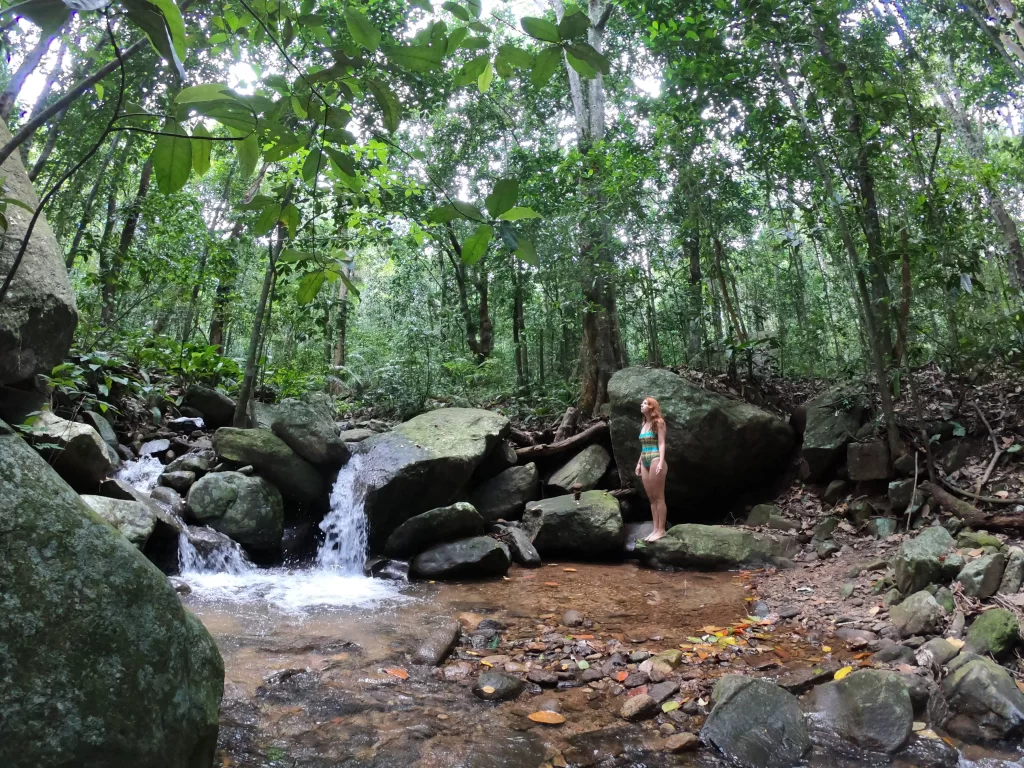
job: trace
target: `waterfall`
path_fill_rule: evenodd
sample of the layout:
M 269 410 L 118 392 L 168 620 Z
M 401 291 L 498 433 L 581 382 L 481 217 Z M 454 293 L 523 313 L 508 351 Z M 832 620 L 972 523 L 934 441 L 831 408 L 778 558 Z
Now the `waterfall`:
M 349 575 L 362 575 L 368 548 L 368 527 L 364 509 L 366 490 L 362 483 L 357 482 L 363 457 L 355 453 L 339 472 L 330 497 L 330 511 L 319 525 L 325 534 L 325 539 L 317 555 L 317 564 L 323 568 Z
M 183 531 L 179 536 L 179 550 L 178 561 L 181 575 L 195 574 L 224 573 L 239 576 L 252 572 L 256 568 L 247 558 L 239 545 L 225 536 L 217 536 L 218 541 L 202 553 L 192 542 L 188 533 Z M 193 535 L 203 536 L 196 533 L 196 529 L 190 529 Z
M 164 470 L 164 466 L 156 456 L 147 455 L 138 459 L 125 462 L 115 475 L 115 479 L 120 480 L 130 485 L 137 490 L 149 494 L 156 485 L 160 475 Z

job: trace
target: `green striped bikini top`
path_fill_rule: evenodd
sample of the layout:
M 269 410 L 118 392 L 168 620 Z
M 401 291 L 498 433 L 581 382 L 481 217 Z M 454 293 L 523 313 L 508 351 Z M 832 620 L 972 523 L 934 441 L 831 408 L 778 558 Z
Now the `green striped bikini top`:
M 652 431 L 644 431 L 642 427 L 639 436 L 642 452 L 642 454 L 657 454 L 659 450 L 658 445 L 658 438 L 656 433 Z

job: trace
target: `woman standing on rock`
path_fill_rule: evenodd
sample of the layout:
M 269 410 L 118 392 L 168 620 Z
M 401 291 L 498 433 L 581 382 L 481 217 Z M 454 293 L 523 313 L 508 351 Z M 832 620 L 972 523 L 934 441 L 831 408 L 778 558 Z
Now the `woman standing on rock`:
M 635 469 L 636 475 L 640 476 L 651 506 L 654 526 L 653 532 L 644 539 L 652 543 L 666 535 L 667 506 L 665 500 L 665 488 L 667 473 L 667 465 L 665 461 L 666 426 L 657 400 L 647 396 L 641 403 L 641 411 L 644 418 L 639 437 L 641 445 L 641 454 Z

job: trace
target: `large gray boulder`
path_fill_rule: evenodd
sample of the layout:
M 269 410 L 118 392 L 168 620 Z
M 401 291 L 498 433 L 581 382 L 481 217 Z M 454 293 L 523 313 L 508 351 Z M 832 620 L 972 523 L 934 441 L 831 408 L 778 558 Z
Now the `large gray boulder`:
M 897 587 L 903 595 L 919 591 L 931 584 L 941 582 L 956 575 L 963 561 L 958 557 L 952 557 L 957 544 L 945 528 L 938 526 L 933 526 L 926 529 L 915 537 L 904 541 L 901 545 L 895 557 L 895 575 Z
M 745 491 L 762 486 L 784 469 L 788 462 L 795 439 L 793 429 L 782 420 L 753 406 L 706 391 L 669 371 L 629 367 L 614 374 L 608 384 L 611 407 L 610 429 L 614 456 L 623 481 L 645 496 L 641 481 L 632 472 L 639 455 L 640 402 L 649 395 L 659 400 L 667 427 L 666 445 L 668 470 L 665 497 L 670 508 L 714 502 L 713 509 L 726 510 L 728 501 Z
M 937 724 L 959 738 L 971 741 L 993 741 L 1014 739 L 1024 736 L 1024 692 L 1020 691 L 1007 671 L 990 659 L 970 653 L 961 653 L 948 666 L 949 673 L 941 685 L 942 698 L 929 703 L 929 713 Z
M 792 694 L 769 682 L 736 675 L 726 675 L 716 683 L 713 693 L 713 708 L 701 732 L 701 739 L 721 752 L 734 764 L 743 768 L 790 768 L 798 764 L 811 747 L 811 741 L 797 700 Z
M 380 547 L 395 528 L 407 519 L 428 510 L 451 504 L 466 485 L 476 468 L 507 433 L 510 427 L 508 420 L 496 413 L 479 409 L 445 408 L 428 412 L 396 426 L 390 431 L 351 445 L 355 465 L 353 494 L 362 499 L 368 523 L 371 548 Z
M 77 321 L 77 310 L 62 251 L 45 217 L 41 215 L 37 221 L 17 272 L 0 306 L 0 386 L 28 380 L 38 374 L 50 374 L 53 368 L 62 362 L 71 344 Z M 8 226 L 0 243 L 0 274 L 5 278 L 9 274 L 33 213 L 10 203 L 5 212 Z M 4 181 L 4 196 L 14 199 L 34 209 L 40 202 L 25 170 L 18 152 L 14 152 L 3 163 L 0 174 Z M 6 125 L 0 125 L 0 144 L 7 144 L 11 137 Z
M 969 596 L 979 598 L 988 598 L 998 592 L 1006 562 L 1006 557 L 1001 551 L 973 559 L 961 570 L 956 579 L 962 586 L 964 593 Z
M 509 468 L 475 488 L 470 495 L 470 500 L 485 521 L 492 522 L 500 519 L 513 520 L 521 517 L 526 504 L 539 498 L 539 474 L 535 463 L 530 463 L 523 466 L 515 466 Z
M 193 384 L 187 390 L 182 405 L 199 411 L 203 416 L 206 427 L 212 429 L 229 426 L 232 422 L 236 405 L 235 401 L 227 395 L 220 391 L 200 384 Z
M 120 460 L 92 426 L 63 419 L 48 411 L 43 411 L 33 422 L 27 438 L 47 459 L 60 476 L 77 490 L 84 492 L 94 492 L 102 481 L 120 466 Z
M 235 472 L 220 472 L 206 475 L 192 486 L 188 493 L 187 502 L 192 518 L 197 522 L 225 534 L 245 547 L 256 550 L 273 550 L 279 547 L 283 536 L 284 516 L 281 495 L 275 487 L 261 477 L 251 477 Z
M 882 670 L 858 670 L 841 680 L 820 685 L 812 690 L 804 707 L 810 719 L 812 733 L 822 733 L 824 742 L 828 742 L 832 734 L 838 735 L 843 741 L 864 750 L 892 754 L 903 748 L 911 736 L 914 717 L 913 705 L 907 687 L 898 674 Z
M 0 723 L 0 764 L 8 768 L 38 768 L 42 766 L 152 766 L 156 768 L 204 768 L 214 761 L 225 667 L 210 633 L 183 606 L 164 575 L 129 542 L 89 508 L 67 484 L 5 424 L 0 421 L 0 528 L 5 532 L 0 554 L 0 649 Z
M 157 518 L 153 511 L 141 502 L 91 495 L 82 495 L 82 499 L 88 506 L 116 529 L 141 551 L 156 528 Z
M 296 399 L 286 399 L 279 404 L 262 406 L 259 426 L 270 430 L 290 447 L 299 456 L 315 465 L 326 467 L 339 467 L 349 458 L 349 449 L 339 437 L 339 431 L 330 411 Z
M 580 486 L 579 490 L 586 491 L 595 489 L 605 474 L 611 462 L 611 457 L 606 449 L 599 444 L 592 444 L 577 454 L 551 476 L 545 484 L 556 493 L 569 493 L 576 484 Z
M 475 578 L 501 576 L 506 573 L 511 563 L 510 552 L 504 544 L 489 536 L 478 536 L 447 543 L 439 544 L 417 555 L 411 564 L 410 571 L 421 578 L 435 579 Z
M 217 430 L 214 436 L 213 445 L 218 456 L 241 465 L 252 465 L 259 474 L 272 482 L 284 496 L 306 504 L 314 504 L 324 499 L 325 491 L 323 479 L 314 467 L 298 455 L 280 438 L 266 429 L 240 429 L 225 427 Z
M 890 618 L 902 637 L 936 633 L 941 629 L 946 612 L 931 593 L 924 589 L 910 595 L 903 601 L 890 609 Z
M 438 544 L 483 534 L 484 530 L 484 521 L 473 505 L 465 502 L 458 502 L 452 505 L 427 511 L 406 521 L 392 532 L 385 545 L 385 552 L 390 558 L 407 559 Z
M 622 549 L 624 541 L 624 526 L 618 500 L 605 491 L 589 491 L 581 494 L 579 502 L 572 496 L 560 496 L 526 504 L 521 528 L 542 556 L 558 554 L 588 559 L 597 558 Z
M 824 479 L 828 473 L 846 453 L 846 447 L 853 439 L 861 425 L 870 405 L 865 395 L 839 388 L 827 391 L 805 404 L 806 424 L 800 454 L 808 469 L 808 480 L 813 482 Z
M 791 560 L 801 549 L 796 538 L 781 533 L 775 534 L 752 532 L 730 527 L 693 524 L 681 524 L 668 529 L 666 536 L 654 542 L 638 542 L 636 551 L 657 567 L 673 566 L 707 568 L 729 568 L 758 565 L 791 566 Z

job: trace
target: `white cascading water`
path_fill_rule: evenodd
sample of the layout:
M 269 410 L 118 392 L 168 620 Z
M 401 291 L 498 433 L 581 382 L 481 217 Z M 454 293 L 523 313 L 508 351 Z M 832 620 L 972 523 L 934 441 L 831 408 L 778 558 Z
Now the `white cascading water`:
M 361 465 L 361 458 L 358 454 L 353 456 L 339 472 L 330 497 L 330 511 L 319 525 L 326 536 L 317 556 L 317 563 L 320 567 L 348 575 L 362 576 L 368 549 L 368 527 L 364 508 L 365 490 L 357 481 Z
M 253 571 L 255 567 L 246 557 L 240 545 L 230 540 L 203 553 L 193 545 L 186 533 L 182 532 L 179 536 L 179 569 L 182 576 L 193 574 L 223 573 L 235 576 L 242 576 Z
M 135 460 L 125 462 L 115 475 L 115 479 L 125 482 L 141 492 L 149 494 L 156 485 L 160 475 L 164 470 L 164 466 L 156 456 L 148 455 Z

